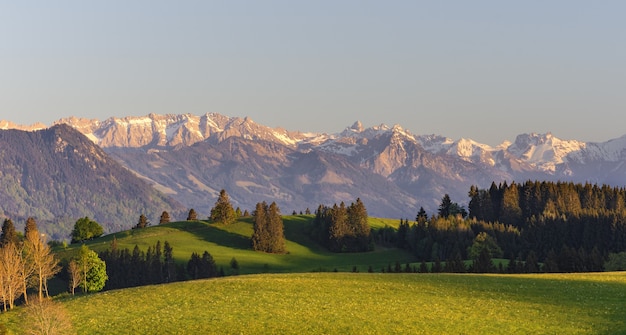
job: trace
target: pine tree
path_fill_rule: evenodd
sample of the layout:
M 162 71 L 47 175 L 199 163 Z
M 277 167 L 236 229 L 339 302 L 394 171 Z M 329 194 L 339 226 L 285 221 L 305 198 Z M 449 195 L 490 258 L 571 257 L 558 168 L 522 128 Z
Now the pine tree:
M 170 222 L 170 216 L 168 212 L 167 211 L 163 211 L 161 217 L 160 215 L 160 219 L 159 224 L 165 224 Z
M 428 216 L 424 208 L 422 207 L 421 206 L 416 216 L 416 219 L 415 219 L 417 223 L 424 223 L 428 220 Z
M 164 282 L 171 282 L 176 280 L 176 265 L 174 261 L 173 254 L 173 249 L 167 240 L 164 243 L 164 252 L 163 254 L 164 258 L 163 271 L 163 276 Z
M 225 190 L 222 189 L 216 202 L 214 207 L 211 209 L 210 218 L 213 222 L 224 224 L 228 224 L 232 223 L 235 219 L 235 212 L 230 202 L 229 197 Z
M 267 226 L 266 221 L 267 217 L 266 213 L 267 209 L 267 204 L 264 202 L 256 204 L 256 208 L 252 215 L 253 215 L 253 225 L 252 246 L 253 250 L 258 251 L 266 251 L 268 248 L 269 233 L 267 230 Z
M 285 253 L 285 245 L 284 226 L 280 212 L 280 210 L 275 202 L 272 202 L 269 207 L 267 214 L 267 224 L 270 241 L 269 246 L 268 252 L 273 253 Z
M 197 214 L 196 212 L 192 207 L 189 211 L 187 219 L 187 221 L 193 221 L 197 220 Z
M 256 204 L 256 209 L 253 214 L 253 225 L 252 246 L 254 250 L 272 253 L 281 253 L 285 252 L 284 224 L 283 223 L 279 208 L 274 201 L 269 207 L 265 202 Z
M 438 213 L 440 217 L 445 218 L 446 218 L 451 215 L 451 210 L 452 202 L 448 194 L 445 194 L 443 198 L 439 207 Z
M 140 215 L 137 225 L 133 228 L 135 229 L 139 229 L 144 228 L 149 224 L 148 221 L 147 217 L 143 214 Z
M 0 247 L 6 245 L 10 243 L 16 243 L 18 242 L 18 238 L 16 230 L 12 220 L 8 218 L 4 220 L 2 227 L 2 232 L 0 236 Z

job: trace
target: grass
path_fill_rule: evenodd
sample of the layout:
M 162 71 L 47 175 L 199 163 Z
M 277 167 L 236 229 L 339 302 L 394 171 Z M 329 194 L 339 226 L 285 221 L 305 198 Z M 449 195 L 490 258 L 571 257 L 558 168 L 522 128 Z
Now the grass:
M 241 273 L 245 275 L 116 290 L 81 296 L 59 295 L 55 299 L 68 311 L 77 334 L 420 334 L 626 334 L 626 273 L 503 275 L 447 274 L 398 274 L 364 273 L 370 265 L 377 271 L 397 261 L 403 264 L 414 261 L 411 255 L 398 249 L 378 247 L 374 252 L 351 254 L 330 253 L 306 235 L 313 216 L 296 215 L 284 217 L 288 254 L 276 255 L 255 252 L 250 249 L 251 221 L 244 219 L 226 227 L 202 221 L 177 222 L 109 235 L 87 243 L 93 250 L 100 251 L 108 249 L 113 238 L 117 239 L 119 247 L 132 249 L 136 243 L 143 251 L 158 241 L 167 241 L 174 247 L 174 257 L 183 264 L 193 252 L 209 251 L 220 266 L 227 268 L 233 256 L 239 261 Z M 4 327 L 16 334 L 24 333 L 24 309 L 19 307 L 9 312 L 0 314 L 0 331 Z M 369 219 L 373 229 L 399 224 L 397 220 Z M 57 250 L 61 258 L 70 258 L 79 245 Z M 362 273 L 348 273 L 355 265 Z M 324 273 L 335 269 L 345 272 Z
M 276 273 L 322 271 L 351 271 L 354 266 L 363 273 L 371 265 L 377 272 L 389 264 L 414 262 L 415 258 L 408 252 L 394 248 L 377 247 L 375 251 L 364 253 L 340 254 L 330 252 L 310 238 L 307 233 L 313 219 L 311 215 L 283 216 L 285 231 L 287 254 L 278 255 L 256 252 L 251 249 L 250 238 L 253 232 L 250 218 L 245 218 L 227 226 L 200 221 L 184 221 L 115 233 L 86 243 L 90 248 L 99 252 L 108 249 L 114 236 L 117 240 L 119 248 L 127 248 L 132 250 L 136 244 L 144 251 L 159 240 L 163 243 L 167 240 L 173 248 L 174 258 L 180 263 L 186 263 L 193 252 L 201 253 L 206 250 L 212 255 L 218 265 L 227 269 L 233 257 L 237 259 L 241 274 L 268 272 Z M 76 252 L 78 245 L 71 245 L 66 249 L 56 250 L 60 258 L 68 258 Z M 371 223 L 374 230 L 385 221 L 392 223 L 396 220 L 389 220 L 372 218 Z
M 68 310 L 77 334 L 504 334 L 626 334 L 626 273 L 507 275 L 440 274 L 326 273 L 294 273 L 290 274 L 257 274 L 125 289 L 82 296 L 56 298 Z M 22 308 L 0 315 L 0 321 L 14 327 L 21 316 Z

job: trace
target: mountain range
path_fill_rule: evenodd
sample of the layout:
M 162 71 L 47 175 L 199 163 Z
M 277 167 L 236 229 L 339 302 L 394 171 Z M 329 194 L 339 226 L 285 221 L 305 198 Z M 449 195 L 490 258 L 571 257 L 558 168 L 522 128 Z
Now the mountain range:
M 506 142 L 494 147 L 468 139 L 453 140 L 440 135 L 415 135 L 398 125 L 390 126 L 382 125 L 365 128 L 358 121 L 340 133 L 334 134 L 293 131 L 261 125 L 248 118 L 232 117 L 212 113 L 199 116 L 190 114 L 111 118 L 104 121 L 71 117 L 56 121 L 54 126 L 62 141 L 73 130 L 93 144 L 93 148 L 85 145 L 82 155 L 88 159 L 98 156 L 121 166 L 144 184 L 151 185 L 158 195 L 141 195 L 147 202 L 137 212 L 145 210 L 152 199 L 160 199 L 160 204 L 151 207 L 151 215 L 157 216 L 156 207 L 180 212 L 182 208 L 193 208 L 201 215 L 207 216 L 221 188 L 227 191 L 234 206 L 252 211 L 258 201 L 276 202 L 284 213 L 316 209 L 319 204 L 331 205 L 343 201 L 348 204 L 358 197 L 364 202 L 371 216 L 413 219 L 421 206 L 431 213 L 435 213 L 442 197 L 447 193 L 456 203 L 467 204 L 470 185 L 487 188 L 493 183 L 533 180 L 566 181 L 624 186 L 626 179 L 626 136 L 600 143 L 560 139 L 550 134 L 521 134 L 512 142 Z M 0 120 L 0 129 L 15 129 L 0 132 L 1 139 L 20 132 L 44 134 L 47 130 L 43 125 L 21 126 Z M 37 143 L 46 154 L 37 159 L 44 161 L 56 159 L 50 156 L 58 145 L 53 135 L 50 142 Z M 124 197 L 127 190 L 111 188 L 103 191 L 111 198 Z M 105 180 L 111 177 L 95 169 L 91 178 Z M 61 184 L 69 181 L 59 177 L 48 182 Z M 0 170 L 5 175 L 15 175 L 4 166 Z M 17 154 L 3 149 L 2 156 Z M 45 201 L 37 206 L 50 206 Z M 83 213 L 90 213 L 85 204 Z M 124 226 L 118 222 L 114 227 Z

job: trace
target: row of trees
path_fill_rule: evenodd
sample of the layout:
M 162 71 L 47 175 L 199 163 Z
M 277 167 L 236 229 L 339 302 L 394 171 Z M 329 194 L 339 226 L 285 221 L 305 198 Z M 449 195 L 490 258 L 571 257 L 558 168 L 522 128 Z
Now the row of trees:
M 310 234 L 315 239 L 333 252 L 357 252 L 370 251 L 374 249 L 374 242 L 371 235 L 371 230 L 368 221 L 367 209 L 358 197 L 354 203 L 347 207 L 342 201 L 339 205 L 335 204 L 331 207 L 320 205 L 317 210 Z
M 128 248 L 120 249 L 115 238 L 111 243 L 109 249 L 100 253 L 100 257 L 107 265 L 106 269 L 108 277 L 105 290 L 115 289 L 196 279 L 216 277 L 225 275 L 223 268 L 218 268 L 211 254 L 206 250 L 201 254 L 194 252 L 184 266 L 175 262 L 173 254 L 173 248 L 167 240 L 162 245 L 160 240 L 143 252 L 136 244 L 131 252 Z M 239 269 L 238 263 L 233 257 L 230 274 L 237 274 Z
M 13 222 L 9 219 L 5 219 L 2 226 L 2 232 L 0 236 L 0 296 L 4 311 L 13 308 L 16 300 L 22 298 L 27 302 L 27 292 L 30 287 L 36 289 L 40 300 L 48 296 L 48 288 L 47 283 L 60 269 L 58 262 L 39 232 L 34 218 L 27 218 L 24 235 L 20 236 L 16 231 Z

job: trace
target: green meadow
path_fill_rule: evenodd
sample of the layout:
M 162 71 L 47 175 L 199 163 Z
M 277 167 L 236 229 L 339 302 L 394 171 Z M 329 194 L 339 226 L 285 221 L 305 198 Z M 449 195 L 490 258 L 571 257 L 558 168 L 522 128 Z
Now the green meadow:
M 152 226 L 142 229 L 135 229 L 108 235 L 86 243 L 92 249 L 99 252 L 109 248 L 114 237 L 117 241 L 119 249 L 127 248 L 132 250 L 136 244 L 144 251 L 150 246 L 154 246 L 157 241 L 168 241 L 173 248 L 174 259 L 181 263 L 187 262 L 193 252 L 201 253 L 206 250 L 212 255 L 218 265 L 227 269 L 233 257 L 238 261 L 241 275 L 264 272 L 300 272 L 323 271 L 351 271 L 356 266 L 358 271 L 365 272 L 370 265 L 377 273 L 389 264 L 393 265 L 396 261 L 402 264 L 415 261 L 414 257 L 408 252 L 394 248 L 377 247 L 375 251 L 364 253 L 339 254 L 331 252 L 308 237 L 308 230 L 313 219 L 311 215 L 283 216 L 287 253 L 278 255 L 256 252 L 251 249 L 250 238 L 253 233 L 251 218 L 244 218 L 228 226 L 200 221 L 184 221 Z M 370 224 L 374 230 L 386 226 L 398 227 L 399 220 L 370 218 Z M 68 258 L 73 254 L 79 245 L 77 244 L 56 251 L 61 258 Z
M 626 333 L 626 273 L 510 275 L 433 274 L 333 273 L 293 273 L 289 274 L 256 274 L 140 287 L 73 297 L 65 296 L 56 299 L 69 313 L 75 331 L 79 334 L 615 334 Z M 16 333 L 24 331 L 19 325 L 23 310 L 17 309 L 0 316 L 0 320 L 13 326 Z
M 233 256 L 239 261 L 241 275 L 115 290 L 85 295 L 58 294 L 54 299 L 66 312 L 76 334 L 504 334 L 626 334 L 626 272 L 570 274 L 539 274 L 527 275 L 380 273 L 382 268 L 397 261 L 403 264 L 416 261 L 410 254 L 397 249 L 377 246 L 376 251 L 356 254 L 331 254 L 306 235 L 313 217 L 304 215 L 284 216 L 288 253 L 277 255 L 255 252 L 250 249 L 251 221 L 244 219 L 226 227 L 201 221 L 179 222 L 116 233 L 88 242 L 90 248 L 99 252 L 108 249 L 114 237 L 119 247 L 132 249 L 136 244 L 144 251 L 158 241 L 167 241 L 173 246 L 175 259 L 183 265 L 193 252 L 209 251 L 219 265 L 227 269 Z M 4 330 L 11 334 L 27 333 L 24 307 L 19 307 L 6 313 L 0 313 L 0 334 Z M 371 227 L 397 226 L 400 220 L 370 219 Z M 70 258 L 79 244 L 55 250 L 60 258 Z M 377 273 L 366 273 L 370 265 Z M 355 266 L 360 273 L 350 273 Z

